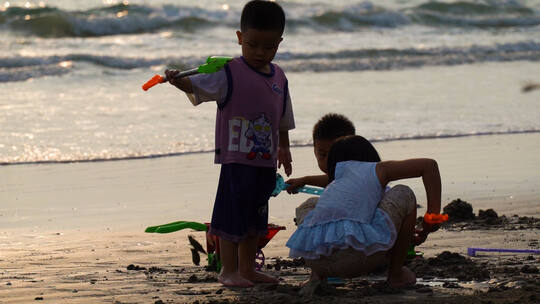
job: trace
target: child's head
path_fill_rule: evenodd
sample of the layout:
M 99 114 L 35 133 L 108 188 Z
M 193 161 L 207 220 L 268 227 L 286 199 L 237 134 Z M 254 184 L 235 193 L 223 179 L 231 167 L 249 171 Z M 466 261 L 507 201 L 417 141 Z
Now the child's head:
M 254 0 L 249 2 L 244 6 L 241 17 L 240 25 L 241 31 L 237 31 L 238 42 L 242 47 L 242 54 L 247 63 L 254 68 L 259 69 L 263 68 L 272 61 L 282 40 L 282 36 L 285 24 L 285 14 L 282 8 L 276 2 L 258 0 Z
M 314 125 L 313 132 L 314 151 L 317 161 L 319 167 L 323 172 L 327 173 L 327 157 L 331 146 L 337 139 L 343 136 L 354 135 L 355 133 L 355 128 L 353 123 L 348 118 L 343 115 L 334 113 L 330 113 L 325 115 Z
M 355 135 L 340 138 L 334 142 L 328 154 L 327 165 L 329 179 L 330 183 L 335 177 L 335 169 L 338 162 L 353 160 L 368 162 L 378 162 L 381 160 L 378 153 L 373 145 L 368 140 L 361 136 Z

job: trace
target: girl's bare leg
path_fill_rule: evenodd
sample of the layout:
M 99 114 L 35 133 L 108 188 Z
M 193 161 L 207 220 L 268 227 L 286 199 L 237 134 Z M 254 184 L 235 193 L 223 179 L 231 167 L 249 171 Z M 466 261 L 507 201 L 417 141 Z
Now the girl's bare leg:
M 416 283 L 416 278 L 413 272 L 406 267 L 403 266 L 408 248 L 413 238 L 416 218 L 416 209 L 414 211 L 408 214 L 402 223 L 398 233 L 397 239 L 393 248 L 389 252 L 390 258 L 390 262 L 387 281 L 391 287 L 402 287 Z
M 254 237 L 249 237 L 239 243 L 238 248 L 238 266 L 239 274 L 244 278 L 252 282 L 257 283 L 278 283 L 279 281 L 274 277 L 264 273 L 255 270 L 255 260 L 257 249 L 257 245 L 259 238 L 258 236 L 252 236 Z
M 225 286 L 230 287 L 252 287 L 253 283 L 247 279 L 241 276 L 238 270 L 237 253 L 238 255 L 238 244 L 222 239 L 220 239 L 220 255 L 222 266 L 221 271 L 218 277 L 218 281 Z

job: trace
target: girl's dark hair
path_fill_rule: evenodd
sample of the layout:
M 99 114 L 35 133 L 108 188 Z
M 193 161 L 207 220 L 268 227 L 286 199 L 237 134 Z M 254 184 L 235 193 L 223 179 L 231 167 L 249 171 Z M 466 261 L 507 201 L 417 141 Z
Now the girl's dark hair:
M 336 140 L 331 147 L 327 159 L 327 170 L 330 182 L 335 179 L 335 169 L 338 162 L 352 160 L 368 162 L 380 162 L 381 160 L 379 155 L 375 148 L 368 140 L 361 136 L 357 135 L 353 135 L 342 137 Z
M 251 28 L 259 30 L 274 30 L 283 35 L 285 24 L 285 14 L 281 6 L 275 2 L 258 0 L 254 0 L 247 3 L 244 7 L 242 11 L 240 23 L 241 30 L 244 32 Z

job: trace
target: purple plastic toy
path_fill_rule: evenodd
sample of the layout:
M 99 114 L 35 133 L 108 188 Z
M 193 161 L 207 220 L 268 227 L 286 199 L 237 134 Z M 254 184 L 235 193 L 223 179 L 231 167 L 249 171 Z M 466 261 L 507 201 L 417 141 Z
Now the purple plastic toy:
M 527 253 L 540 254 L 540 250 L 534 249 L 510 249 L 490 248 L 468 248 L 466 253 L 470 256 L 476 256 L 476 252 L 480 251 L 491 252 L 498 252 L 517 253 Z

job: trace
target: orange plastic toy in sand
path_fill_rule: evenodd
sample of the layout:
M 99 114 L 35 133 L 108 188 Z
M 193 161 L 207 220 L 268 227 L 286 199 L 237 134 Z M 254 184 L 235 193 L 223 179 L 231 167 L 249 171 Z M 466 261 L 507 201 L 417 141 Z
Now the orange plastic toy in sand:
M 424 221 L 429 224 L 439 224 L 445 222 L 449 219 L 449 216 L 446 214 L 442 214 L 426 213 L 424 216 Z

